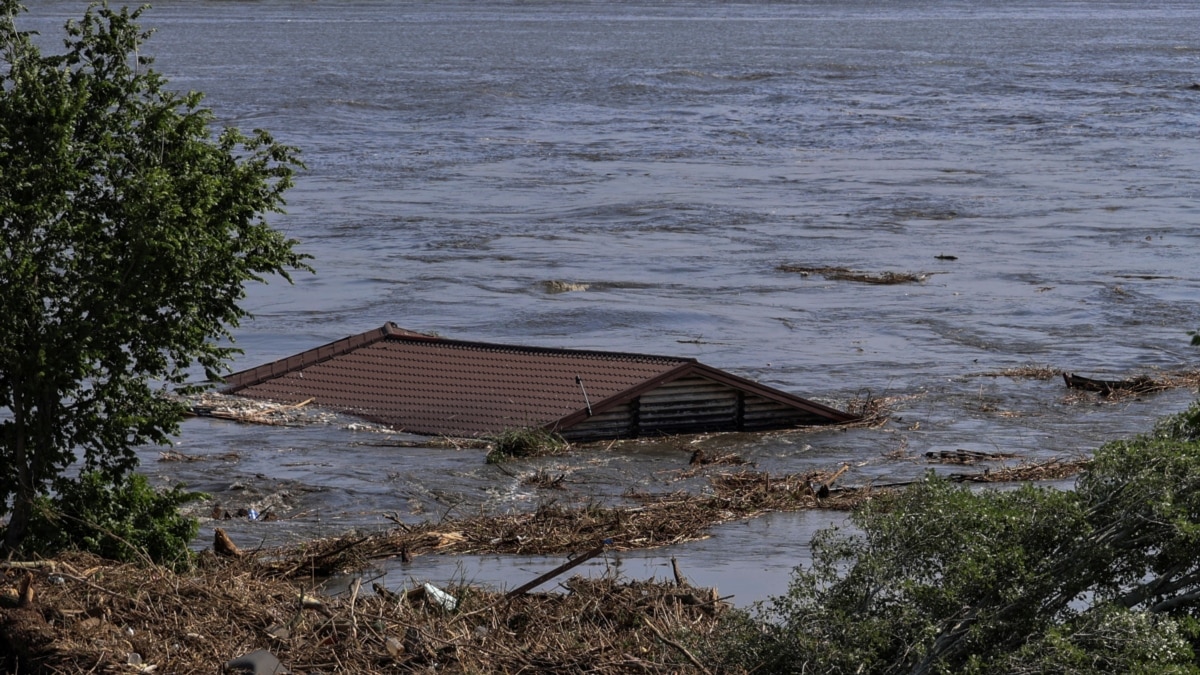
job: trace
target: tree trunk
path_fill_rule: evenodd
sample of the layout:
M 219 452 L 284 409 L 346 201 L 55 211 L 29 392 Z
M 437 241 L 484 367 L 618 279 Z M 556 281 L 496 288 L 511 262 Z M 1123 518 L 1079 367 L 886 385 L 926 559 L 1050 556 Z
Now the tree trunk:
M 26 484 L 22 483 L 14 500 L 13 507 L 3 543 L 3 551 L 10 554 L 18 550 L 26 535 L 32 511 L 33 501 Z M 20 473 L 28 473 L 24 471 Z
M 26 535 L 32 513 L 33 501 L 35 497 L 26 440 L 26 432 L 25 407 L 18 396 L 14 396 L 11 408 L 13 415 L 13 457 L 17 478 L 17 489 L 13 499 L 13 506 L 6 532 L 2 551 L 10 555 L 18 550 Z

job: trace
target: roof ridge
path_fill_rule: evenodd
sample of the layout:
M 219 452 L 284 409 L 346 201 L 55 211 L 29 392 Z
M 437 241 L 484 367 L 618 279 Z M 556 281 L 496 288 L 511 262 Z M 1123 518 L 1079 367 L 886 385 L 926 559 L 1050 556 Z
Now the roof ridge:
M 607 360 L 632 360 L 677 363 L 697 363 L 696 358 L 626 352 L 548 347 L 449 339 L 417 333 L 413 334 L 393 333 L 386 335 L 387 341 L 410 341 L 430 343 L 449 348 L 511 353 L 527 353 L 557 355 L 573 357 L 592 358 Z

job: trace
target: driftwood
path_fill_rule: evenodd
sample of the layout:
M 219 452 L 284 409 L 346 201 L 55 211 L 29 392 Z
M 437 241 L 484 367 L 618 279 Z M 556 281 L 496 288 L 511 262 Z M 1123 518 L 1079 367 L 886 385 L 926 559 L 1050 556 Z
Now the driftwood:
M 930 451 L 925 453 L 926 460 L 943 463 L 972 464 L 980 462 L 1014 458 L 1018 455 L 1007 453 L 990 453 L 978 451 L 972 451 L 961 449 L 950 451 Z
M 1067 460 L 1054 458 L 1043 462 L 1028 463 L 992 470 L 988 469 L 980 473 L 960 474 L 950 474 L 946 478 L 958 482 L 983 483 L 1021 482 L 1030 481 L 1057 480 L 1077 474 L 1087 469 L 1090 464 L 1090 459 L 1082 458 Z
M 214 553 L 220 556 L 236 558 L 242 557 L 243 553 L 236 544 L 232 541 L 224 530 L 220 528 L 215 528 L 213 549 Z
M 505 597 L 510 598 L 519 596 L 534 588 L 599 555 L 604 551 L 604 543 L 594 548 L 569 560 L 561 565 L 547 572 L 509 592 Z
M 1120 393 L 1144 393 L 1162 390 L 1167 387 L 1144 375 L 1122 380 L 1110 380 L 1094 379 L 1076 375 L 1072 373 L 1063 372 L 1062 376 L 1067 387 L 1077 389 L 1099 393 L 1105 396 L 1110 396 Z
M 841 267 L 810 267 L 784 264 L 777 267 L 779 271 L 799 274 L 806 277 L 816 273 L 831 281 L 848 281 L 879 285 L 891 285 L 924 282 L 930 274 L 922 273 L 907 273 L 887 271 L 879 273 L 873 273 L 863 272 Z
M 0 651 L 5 652 L 7 672 L 25 672 L 21 665 L 37 667 L 41 662 L 54 656 L 56 652 L 55 643 L 55 633 L 42 613 L 35 606 L 34 576 L 32 572 L 26 572 L 22 579 L 17 596 L 16 608 L 0 609 Z

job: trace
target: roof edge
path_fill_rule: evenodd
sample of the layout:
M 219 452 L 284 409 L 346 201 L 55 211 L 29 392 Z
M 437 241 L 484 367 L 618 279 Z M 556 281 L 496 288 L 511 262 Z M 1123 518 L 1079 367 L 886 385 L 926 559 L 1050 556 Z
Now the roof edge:
M 234 373 L 223 379 L 226 385 L 220 389 L 222 393 L 231 394 L 237 391 L 292 372 L 303 369 L 349 352 L 355 349 L 393 337 L 414 338 L 418 337 L 431 338 L 430 336 L 405 330 L 388 321 L 382 327 L 346 337 L 283 359 L 250 369 Z
M 602 358 L 618 358 L 634 360 L 651 360 L 672 362 L 684 366 L 698 363 L 695 358 L 642 353 L 536 346 L 505 343 L 458 340 L 410 332 L 400 329 L 400 333 L 393 333 L 389 337 L 397 339 L 431 342 L 446 346 L 479 349 L 503 350 L 523 353 Z
M 702 364 L 698 363 L 696 370 L 704 376 L 727 385 L 737 387 L 771 400 L 796 407 L 830 419 L 833 423 L 846 423 L 858 421 L 860 417 L 748 379 Z
M 386 340 L 398 340 L 431 343 L 452 347 L 504 350 L 534 354 L 548 354 L 603 358 L 649 359 L 679 363 L 681 367 L 696 364 L 695 358 L 623 352 L 530 346 L 488 342 L 455 340 L 402 328 L 390 320 L 379 328 L 346 337 L 292 356 L 227 376 L 220 391 L 229 394 L 279 376 L 300 370 L 348 353 L 356 349 Z

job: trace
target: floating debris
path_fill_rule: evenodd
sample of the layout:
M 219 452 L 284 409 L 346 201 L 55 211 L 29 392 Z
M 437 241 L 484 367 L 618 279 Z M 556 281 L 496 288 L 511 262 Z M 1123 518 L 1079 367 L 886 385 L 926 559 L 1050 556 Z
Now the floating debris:
M 992 371 L 981 373 L 974 376 L 981 377 L 1005 377 L 1015 379 L 1024 379 L 1049 380 L 1057 377 L 1061 374 L 1061 370 L 1048 365 L 1031 364 L 1007 368 L 996 371 Z
M 897 404 L 909 400 L 920 398 L 923 394 L 912 394 L 877 397 L 867 393 L 848 402 L 845 407 L 847 413 L 857 416 L 858 420 L 840 425 L 849 428 L 864 428 L 875 429 L 883 426 L 892 418 L 892 414 Z
M 520 479 L 521 484 L 542 489 L 552 489 L 561 490 L 565 489 L 564 482 L 566 475 L 565 473 L 554 475 L 544 469 L 540 469 L 535 472 Z
M 610 541 L 606 540 L 592 550 L 576 556 L 566 562 L 507 593 L 506 597 L 510 598 L 519 596 L 591 559 L 603 553 Z
M 1089 458 L 1079 458 L 1067 460 L 1056 458 L 1045 461 L 1025 463 L 1012 467 L 985 470 L 981 473 L 963 474 L 951 474 L 949 478 L 958 482 L 987 483 L 1020 482 L 1052 480 L 1070 477 L 1087 469 L 1091 462 Z
M 511 428 L 491 438 L 492 446 L 486 457 L 486 464 L 499 464 L 513 459 L 564 455 L 570 450 L 570 444 L 557 434 L 539 427 L 529 427 L 525 428 Z
M 554 294 L 587 291 L 591 286 L 586 283 L 570 282 L 559 280 L 548 280 L 541 283 L 542 287 L 547 293 Z
M 1185 369 L 1174 371 L 1155 371 L 1123 379 L 1095 379 L 1083 377 L 1049 365 L 1037 364 L 1026 365 L 970 375 L 970 377 L 1006 377 L 1016 379 L 1050 380 L 1061 377 L 1069 388 L 1103 394 L 1107 397 L 1111 397 L 1122 394 L 1138 394 L 1185 387 L 1200 387 L 1200 369 Z
M 827 279 L 837 281 L 849 281 L 880 285 L 891 285 L 924 282 L 930 274 L 922 273 L 914 273 L 888 272 L 874 273 L 862 272 L 840 267 L 807 267 L 784 264 L 777 267 L 779 271 L 799 274 L 806 277 L 815 274 L 820 275 Z
M 1112 380 L 1094 379 L 1063 372 L 1062 376 L 1067 387 L 1077 389 L 1099 393 L 1106 396 L 1123 393 L 1145 393 L 1163 390 L 1167 388 L 1148 376 L 1143 375 L 1121 380 Z
M 957 449 L 950 451 L 930 451 L 925 453 L 926 459 L 933 462 L 963 464 L 971 464 L 1015 458 L 1019 456 L 1011 453 L 992 453 Z
M 281 577 L 312 574 L 326 576 L 349 569 L 359 569 L 372 560 L 428 554 L 509 554 L 532 555 L 562 554 L 592 548 L 599 540 L 611 540 L 611 550 L 648 549 L 707 538 L 713 525 L 754 517 L 772 511 L 794 511 L 810 509 L 850 510 L 875 494 L 872 486 L 836 488 L 830 486 L 847 468 L 836 471 L 777 475 L 753 471 L 710 475 L 711 492 L 700 494 L 678 492 L 663 494 L 631 493 L 627 496 L 635 505 L 601 505 L 563 506 L 552 501 L 541 504 L 534 512 L 481 515 L 409 525 L 404 524 L 390 530 L 309 541 L 299 546 L 264 549 L 265 567 Z M 823 484 L 828 491 L 827 497 L 817 494 Z
M 711 456 L 706 453 L 704 449 L 696 449 L 692 454 L 688 464 L 695 466 L 722 465 L 744 465 L 750 463 L 739 455 L 732 453 L 719 454 Z
M 369 423 L 312 405 L 313 399 L 287 404 L 241 397 L 213 392 L 205 392 L 197 395 L 175 397 L 185 406 L 191 415 L 224 419 L 238 422 L 282 426 L 334 425 L 356 431 L 393 432 L 392 428 Z

